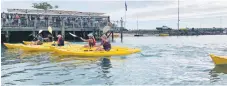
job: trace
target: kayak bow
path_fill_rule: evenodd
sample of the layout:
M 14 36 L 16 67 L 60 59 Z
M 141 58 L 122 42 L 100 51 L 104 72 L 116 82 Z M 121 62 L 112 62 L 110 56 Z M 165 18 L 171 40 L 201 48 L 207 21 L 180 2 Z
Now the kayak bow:
M 218 65 L 227 64 L 227 56 L 217 56 L 213 54 L 210 54 L 210 56 L 215 65 Z

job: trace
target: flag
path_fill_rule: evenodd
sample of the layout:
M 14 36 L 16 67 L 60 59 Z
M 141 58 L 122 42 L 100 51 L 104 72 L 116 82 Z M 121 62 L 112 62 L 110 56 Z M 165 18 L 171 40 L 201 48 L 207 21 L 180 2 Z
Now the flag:
M 127 12 L 127 5 L 125 0 L 125 9 Z

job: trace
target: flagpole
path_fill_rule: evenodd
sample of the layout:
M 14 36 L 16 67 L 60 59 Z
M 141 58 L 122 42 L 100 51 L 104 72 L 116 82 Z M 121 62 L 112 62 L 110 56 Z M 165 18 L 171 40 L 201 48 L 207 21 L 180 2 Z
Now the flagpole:
M 126 10 L 125 12 L 125 20 L 124 25 L 126 29 Z
M 178 26 L 177 27 L 179 31 L 179 20 L 180 22 L 179 17 L 179 0 L 178 1 Z
M 126 30 L 126 13 L 127 5 L 125 0 L 125 19 L 124 26 Z

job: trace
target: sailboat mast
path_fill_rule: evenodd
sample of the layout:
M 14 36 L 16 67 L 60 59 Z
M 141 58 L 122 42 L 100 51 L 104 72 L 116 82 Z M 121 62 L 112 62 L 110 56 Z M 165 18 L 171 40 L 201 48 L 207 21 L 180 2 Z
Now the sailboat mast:
M 137 35 L 139 30 L 138 27 L 138 15 L 137 17 Z
M 139 30 L 138 25 L 138 15 L 137 17 L 137 23 L 136 21 L 137 25 L 137 30 Z
M 178 1 L 178 21 L 177 19 L 178 23 L 178 27 L 177 25 L 179 31 L 179 20 L 180 22 L 179 17 L 179 0 Z

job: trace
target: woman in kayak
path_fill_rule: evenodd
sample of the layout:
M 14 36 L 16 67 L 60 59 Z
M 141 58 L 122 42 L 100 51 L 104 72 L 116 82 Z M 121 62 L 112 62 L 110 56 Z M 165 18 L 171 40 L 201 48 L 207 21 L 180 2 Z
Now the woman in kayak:
M 88 35 L 89 39 L 87 39 L 87 40 L 82 38 L 82 37 L 79 38 L 85 42 L 88 42 L 88 45 L 84 45 L 84 47 L 88 48 L 88 47 L 92 48 L 90 47 L 95 47 L 96 45 L 96 41 L 93 35 L 89 34 L 91 35 Z
M 105 35 L 104 34 L 101 38 L 102 41 L 98 48 L 95 50 L 100 51 L 110 51 L 111 49 L 111 45 L 109 41 L 108 40 L 107 36 Z M 101 47 L 102 45 L 103 47 L 104 48 Z
M 58 37 L 57 44 L 59 46 L 64 46 L 64 41 L 61 35 L 56 36 Z
M 42 34 L 38 34 L 37 41 L 33 42 L 33 45 L 42 45 L 43 43 L 43 41 Z

